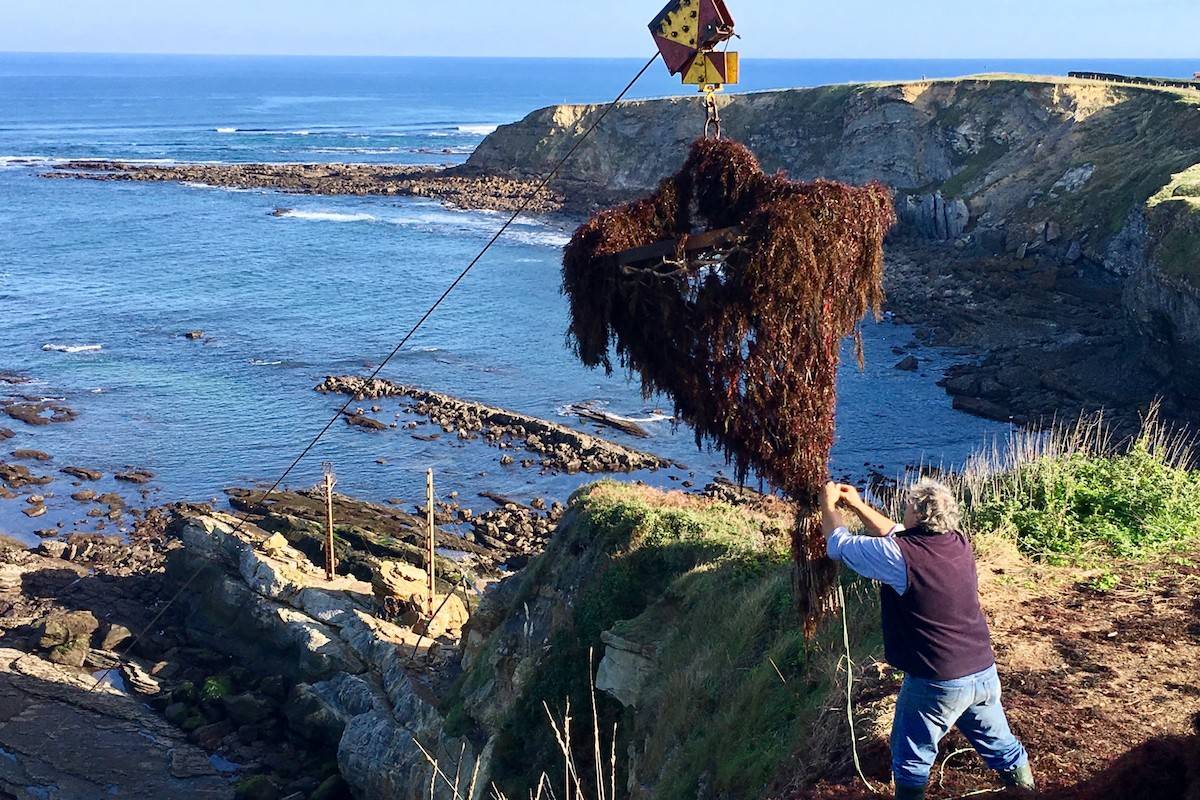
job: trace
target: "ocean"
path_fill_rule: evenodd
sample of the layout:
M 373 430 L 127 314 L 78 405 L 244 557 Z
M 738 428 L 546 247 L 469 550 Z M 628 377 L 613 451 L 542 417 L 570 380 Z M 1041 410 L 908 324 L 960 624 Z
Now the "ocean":
M 98 157 L 144 161 L 461 163 L 488 132 L 545 104 L 610 99 L 641 64 L 629 60 L 590 61 L 193 57 L 0 54 L 0 371 L 24 374 L 32 383 L 0 387 L 0 393 L 60 398 L 80 413 L 72 423 L 36 427 L 5 421 L 17 434 L 2 447 L 42 449 L 55 457 L 35 473 L 75 464 L 111 473 L 129 464 L 157 474 L 143 502 L 214 499 L 225 487 L 273 480 L 343 401 L 312 391 L 324 375 L 360 372 L 377 363 L 501 223 L 501 214 L 452 210 L 421 199 L 294 196 L 183 185 L 46 180 L 38 175 L 59 160 Z M 590 371 L 577 363 L 565 345 L 566 303 L 559 291 L 559 258 L 570 231 L 559 221 L 526 217 L 501 241 L 385 372 L 385 377 L 578 425 L 563 407 L 587 400 L 645 424 L 652 436 L 638 441 L 612 431 L 604 435 L 682 461 L 687 467 L 631 476 L 660 486 L 703 483 L 726 467 L 720 455 L 696 449 L 691 432 L 664 419 L 671 406 L 666 398 L 644 398 L 628 376 Z M 935 382 L 944 367 L 965 355 L 923 348 L 919 373 L 896 371 L 893 349 L 912 340 L 912 330 L 886 322 L 866 326 L 866 370 L 843 369 L 834 472 L 862 476 L 869 467 L 891 474 L 916 461 L 953 465 L 1008 427 L 960 414 Z M 401 429 L 372 434 L 338 423 L 286 482 L 295 488 L 314 484 L 326 459 L 334 463 L 339 491 L 372 499 L 423 500 L 425 468 L 434 467 L 439 491 L 482 509 L 479 490 L 561 500 L 591 476 L 547 475 L 498 463 L 501 453 L 479 442 L 420 441 Z M 1074 68 L 1189 76 L 1193 66 L 1180 62 L 748 61 L 740 90 L 1001 71 L 1051 74 Z M 49 514 L 32 521 L 20 513 L 22 497 L 0 502 L 0 531 L 33 542 L 36 528 L 93 529 L 65 475 L 46 488 Z M 631 96 L 665 96 L 681 89 L 662 69 L 652 71 Z M 200 343 L 182 337 L 196 328 L 207 334 Z M 97 491 L 119 487 L 106 476 Z

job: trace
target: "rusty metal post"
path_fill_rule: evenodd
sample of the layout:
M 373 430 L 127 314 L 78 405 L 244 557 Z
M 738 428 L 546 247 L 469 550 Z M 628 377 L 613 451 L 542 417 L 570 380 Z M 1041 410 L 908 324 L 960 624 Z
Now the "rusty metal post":
M 427 582 L 426 615 L 434 614 L 435 590 L 435 559 L 436 555 L 434 495 L 433 471 L 431 467 L 427 472 L 427 512 L 428 534 L 427 571 Z
M 333 490 L 336 481 L 331 461 L 323 463 L 326 512 L 325 562 L 326 580 L 331 581 L 335 578 L 336 560 L 334 545 Z

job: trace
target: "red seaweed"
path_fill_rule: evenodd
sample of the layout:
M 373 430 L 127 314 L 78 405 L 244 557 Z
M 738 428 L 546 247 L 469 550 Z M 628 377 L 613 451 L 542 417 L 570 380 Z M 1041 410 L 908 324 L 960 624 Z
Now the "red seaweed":
M 828 478 L 828 458 L 833 441 L 837 373 L 843 339 L 859 337 L 859 323 L 869 311 L 879 315 L 882 300 L 883 239 L 896 220 L 891 195 L 881 184 L 856 187 L 830 181 L 797 182 L 764 172 L 749 149 L 735 141 L 706 139 L 695 142 L 682 169 L 646 198 L 598 213 L 576 231 L 563 257 L 563 290 L 570 302 L 569 342 L 584 364 L 612 371 L 612 350 L 623 367 L 638 374 L 646 396 L 662 391 L 673 398 L 678 416 L 694 426 L 698 446 L 709 442 L 722 451 L 743 482 L 752 470 L 792 497 L 802 510 L 793 534 L 798 600 L 809 631 L 832 606 L 836 568 L 825 556 L 816 508 L 817 493 Z M 675 259 L 683 267 L 671 271 L 622 268 L 609 255 L 661 241 L 736 225 L 743 232 L 737 244 L 723 251 L 719 266 L 684 258 L 682 239 Z

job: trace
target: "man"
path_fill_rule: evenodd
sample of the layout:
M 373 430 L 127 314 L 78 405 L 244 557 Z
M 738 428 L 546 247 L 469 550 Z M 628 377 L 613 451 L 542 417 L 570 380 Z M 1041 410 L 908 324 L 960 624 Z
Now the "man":
M 821 510 L 828 555 L 862 575 L 881 583 L 882 624 L 887 662 L 906 674 L 897 702 L 891 740 L 893 774 L 896 800 L 922 800 L 941 739 L 956 725 L 1005 785 L 1032 796 L 1034 784 L 1027 753 L 1010 729 L 1000 702 L 1001 691 L 988 626 L 979 602 L 975 560 L 969 540 L 959 531 L 959 508 L 948 487 L 925 478 L 907 490 L 902 526 L 865 503 L 853 487 L 828 483 L 821 494 Z M 846 529 L 839 503 L 860 518 L 867 535 L 853 535 Z

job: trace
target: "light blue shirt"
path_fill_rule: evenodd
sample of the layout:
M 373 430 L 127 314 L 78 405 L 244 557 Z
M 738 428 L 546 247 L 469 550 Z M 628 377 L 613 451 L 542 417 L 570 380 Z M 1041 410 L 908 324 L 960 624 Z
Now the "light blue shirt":
M 908 587 L 906 563 L 895 536 L 905 529 L 897 524 L 886 537 L 880 537 L 851 534 L 846 527 L 838 527 L 827 537 L 827 553 L 830 558 L 842 562 L 862 576 L 891 586 L 898 594 L 903 595 Z

